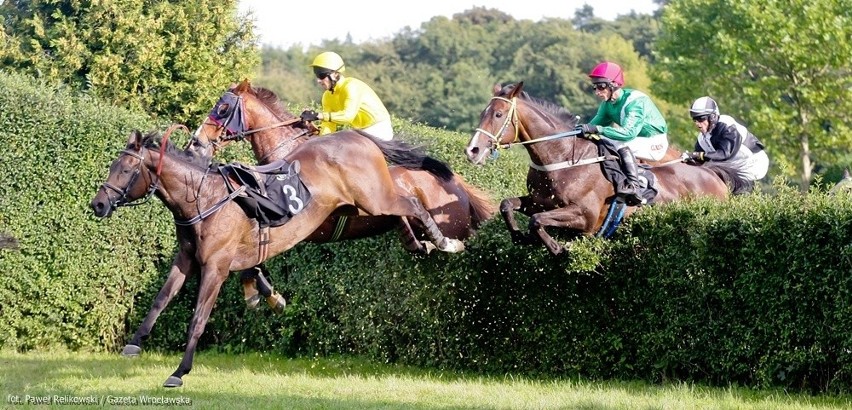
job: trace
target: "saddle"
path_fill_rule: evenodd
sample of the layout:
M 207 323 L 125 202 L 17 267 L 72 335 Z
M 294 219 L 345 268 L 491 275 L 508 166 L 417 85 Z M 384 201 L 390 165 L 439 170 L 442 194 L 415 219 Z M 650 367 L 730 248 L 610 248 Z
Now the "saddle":
M 600 228 L 595 236 L 599 237 L 610 238 L 614 233 L 623 220 L 627 207 L 622 198 L 611 202 L 607 214 Z M 656 177 L 650 170 L 650 166 L 643 164 L 637 164 L 638 175 L 641 185 L 639 188 L 642 197 L 646 199 L 648 205 L 652 204 L 658 192 L 655 187 Z M 618 185 L 627 183 L 627 178 L 618 160 L 606 160 L 601 162 L 602 171 L 606 179 L 612 182 L 617 191 Z M 610 141 L 602 139 L 597 144 L 599 156 L 611 158 L 620 158 L 616 148 Z
M 311 197 L 310 192 L 299 177 L 300 166 L 298 161 L 291 163 L 284 160 L 279 160 L 267 165 L 254 167 L 238 163 L 219 165 L 219 171 L 225 178 L 226 184 L 230 192 L 237 190 L 240 186 L 245 187 L 245 192 L 235 197 L 234 201 L 238 204 L 249 217 L 256 219 L 262 228 L 280 226 L 288 221 L 296 214 L 303 210 L 309 202 Z
M 640 191 L 642 197 L 646 199 L 648 205 L 652 205 L 658 192 L 655 186 L 656 182 L 656 177 L 650 170 L 651 166 L 644 164 L 637 164 L 638 176 L 642 186 L 637 187 Z M 616 188 L 625 184 L 627 179 L 618 160 L 606 160 L 601 163 L 602 171 L 607 180 L 611 182 Z M 600 156 L 619 158 L 619 155 L 615 146 L 608 140 L 602 139 L 596 143 Z

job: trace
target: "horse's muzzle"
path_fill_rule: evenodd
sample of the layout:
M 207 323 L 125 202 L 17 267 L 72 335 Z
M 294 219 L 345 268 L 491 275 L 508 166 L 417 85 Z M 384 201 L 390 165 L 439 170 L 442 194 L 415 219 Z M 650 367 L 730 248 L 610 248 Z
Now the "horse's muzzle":
M 468 160 L 472 163 L 476 165 L 482 165 L 486 162 L 487 154 L 490 150 L 483 150 L 479 147 L 473 146 L 474 147 L 469 147 L 465 150 Z
M 114 208 L 111 203 L 107 200 L 103 200 L 96 197 L 90 204 L 90 206 L 95 216 L 102 218 L 111 216 L 111 215 L 114 210 Z

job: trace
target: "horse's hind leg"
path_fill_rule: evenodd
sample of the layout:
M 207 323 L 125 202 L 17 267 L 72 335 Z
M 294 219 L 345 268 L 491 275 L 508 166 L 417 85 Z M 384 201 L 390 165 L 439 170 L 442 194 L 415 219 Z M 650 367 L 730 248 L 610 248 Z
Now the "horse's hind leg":
M 241 271 L 240 276 L 240 280 L 243 286 L 244 294 L 244 299 L 248 308 L 253 310 L 258 308 L 261 297 L 257 283 L 257 278 L 261 271 L 260 265 Z
M 355 199 L 356 206 L 365 212 L 370 215 L 387 215 L 410 216 L 416 218 L 421 221 L 425 230 L 427 236 L 439 250 L 452 253 L 464 251 L 464 243 L 458 240 L 446 237 L 439 229 L 435 221 L 419 199 L 415 196 L 393 195 L 378 198 L 365 192 L 360 199 Z
M 183 251 L 179 251 L 174 260 L 167 279 L 158 293 L 148 313 L 140 326 L 126 345 L 121 353 L 123 356 L 132 357 L 138 356 L 141 351 L 142 342 L 150 336 L 150 332 L 158 317 L 181 288 L 184 283 L 187 276 L 192 274 L 198 267 L 193 258 Z
M 264 275 L 265 266 L 261 264 L 241 272 L 240 278 L 244 289 L 245 300 L 249 309 L 257 309 L 262 296 L 266 299 L 267 303 L 276 313 L 280 313 L 286 306 L 286 302 L 282 295 L 275 291 L 274 288 Z
M 414 216 L 422 222 L 425 228 L 427 235 L 438 249 L 442 251 L 454 253 L 464 251 L 464 245 L 461 241 L 444 236 L 437 226 L 436 222 L 425 208 L 418 198 L 414 197 L 407 198 L 413 206 Z

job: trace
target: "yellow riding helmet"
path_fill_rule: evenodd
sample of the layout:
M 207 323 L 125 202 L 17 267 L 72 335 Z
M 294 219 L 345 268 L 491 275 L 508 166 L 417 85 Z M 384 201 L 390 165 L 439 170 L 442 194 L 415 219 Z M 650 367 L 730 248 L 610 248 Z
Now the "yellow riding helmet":
M 336 71 L 341 72 L 345 71 L 345 67 L 344 62 L 340 55 L 334 52 L 323 52 L 315 57 L 311 66 L 316 67 L 327 69 L 332 71 Z

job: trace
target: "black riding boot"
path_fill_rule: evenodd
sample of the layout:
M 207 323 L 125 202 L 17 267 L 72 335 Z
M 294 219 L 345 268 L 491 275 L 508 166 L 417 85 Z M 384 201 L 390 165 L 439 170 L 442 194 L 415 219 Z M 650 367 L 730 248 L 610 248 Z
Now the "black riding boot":
M 623 197 L 627 205 L 634 206 L 646 203 L 646 199 L 644 199 L 639 191 L 641 185 L 639 179 L 637 166 L 635 158 L 629 147 L 623 147 L 617 150 L 621 160 L 622 170 L 624 171 L 627 181 L 621 189 L 617 190 L 616 194 Z

